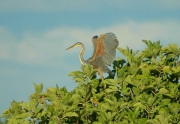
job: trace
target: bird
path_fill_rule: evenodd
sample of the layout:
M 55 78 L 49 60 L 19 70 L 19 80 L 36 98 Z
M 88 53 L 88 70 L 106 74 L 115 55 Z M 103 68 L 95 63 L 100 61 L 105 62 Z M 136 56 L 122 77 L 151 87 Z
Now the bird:
M 119 42 L 115 34 L 111 32 L 110 33 L 106 33 L 99 36 L 93 36 L 92 41 L 94 49 L 93 54 L 89 59 L 85 60 L 84 61 L 83 55 L 85 51 L 84 43 L 78 42 L 66 49 L 67 50 L 68 50 L 75 47 L 80 46 L 81 48 L 81 50 L 79 54 L 79 58 L 82 65 L 92 65 L 94 69 L 96 69 L 101 79 L 104 80 L 103 73 L 110 73 L 108 74 L 113 75 L 113 72 L 106 66 L 110 66 L 114 60 L 115 59 L 116 51 L 117 46 L 118 48 Z

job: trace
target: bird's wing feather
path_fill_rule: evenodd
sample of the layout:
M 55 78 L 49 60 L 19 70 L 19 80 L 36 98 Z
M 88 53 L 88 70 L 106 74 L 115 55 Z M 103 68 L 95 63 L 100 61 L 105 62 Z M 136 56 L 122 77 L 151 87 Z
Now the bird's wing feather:
M 96 57 L 100 57 L 101 55 L 103 63 L 105 63 L 107 65 L 112 65 L 110 64 L 114 61 L 116 50 L 116 49 L 119 43 L 116 36 L 112 33 L 108 33 L 101 35 L 97 40 L 95 51 L 93 55 L 93 59 L 96 59 Z
M 102 56 L 102 59 L 105 64 L 110 65 L 112 65 L 110 64 L 114 61 L 116 53 L 116 48 L 118 47 L 119 43 L 116 36 L 114 35 L 116 34 L 110 33 L 106 33 L 102 43 L 103 43 L 104 49 L 104 56 Z

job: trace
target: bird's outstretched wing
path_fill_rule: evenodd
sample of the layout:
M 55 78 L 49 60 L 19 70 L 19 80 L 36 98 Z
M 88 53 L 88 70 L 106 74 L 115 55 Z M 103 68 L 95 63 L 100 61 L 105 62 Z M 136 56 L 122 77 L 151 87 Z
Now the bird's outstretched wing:
M 110 33 L 105 33 L 107 34 L 103 34 L 98 37 L 95 43 L 95 39 L 93 42 L 94 48 L 94 52 L 92 58 L 94 61 L 97 57 L 101 57 L 101 58 L 104 64 L 105 63 L 107 65 L 111 65 L 111 64 L 114 60 L 116 52 L 116 49 L 119 44 L 119 43 L 116 36 L 114 35 L 116 34 Z

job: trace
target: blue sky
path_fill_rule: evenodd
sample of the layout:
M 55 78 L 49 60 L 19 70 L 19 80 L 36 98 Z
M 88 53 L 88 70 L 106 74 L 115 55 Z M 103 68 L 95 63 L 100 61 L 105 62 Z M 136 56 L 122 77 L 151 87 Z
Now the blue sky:
M 67 76 L 70 71 L 80 70 L 81 65 L 79 61 L 78 54 L 81 48 L 78 48 L 67 51 L 65 49 L 77 42 L 83 42 L 85 46 L 86 50 L 84 57 L 86 59 L 92 55 L 93 47 L 91 41 L 92 36 L 110 32 L 114 32 L 118 38 L 119 42 L 119 47 L 124 47 L 128 46 L 133 49 L 137 50 L 138 49 L 142 50 L 146 47 L 141 40 L 144 39 L 154 41 L 160 40 L 162 45 L 165 46 L 171 43 L 177 43 L 180 47 L 180 0 L 175 0 L 171 1 L 167 0 L 153 0 L 149 1 L 139 0 L 131 0 L 127 1 L 123 0 L 113 0 L 109 1 L 103 0 L 96 1 L 96 0 L 87 1 L 75 0 L 77 1 L 69 0 L 64 1 L 50 0 L 29 0 L 25 1 L 17 0 L 0 0 L 0 79 L 0 112 L 1 112 L 9 107 L 12 100 L 21 101 L 27 101 L 30 94 L 34 92 L 33 82 L 38 83 L 43 83 L 45 91 L 47 87 L 55 87 L 57 83 L 59 87 L 66 86 L 69 91 L 74 89 L 77 84 L 72 79 L 72 77 Z

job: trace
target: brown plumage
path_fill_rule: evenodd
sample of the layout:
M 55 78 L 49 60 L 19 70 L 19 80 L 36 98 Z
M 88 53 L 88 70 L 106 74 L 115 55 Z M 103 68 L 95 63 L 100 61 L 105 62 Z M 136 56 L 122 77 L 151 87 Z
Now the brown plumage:
M 103 34 L 98 37 L 99 36 L 94 36 L 92 39 L 94 50 L 92 57 L 85 61 L 83 58 L 84 51 L 85 49 L 83 44 L 79 42 L 78 42 L 72 46 L 66 49 L 68 49 L 73 48 L 77 46 L 81 46 L 82 48 L 82 49 L 79 55 L 80 60 L 83 65 L 91 64 L 95 69 L 97 69 L 99 75 L 102 80 L 104 79 L 103 76 L 103 72 L 106 73 L 106 72 L 112 75 L 114 75 L 113 74 L 107 66 L 108 65 L 109 67 L 114 60 L 116 52 L 116 48 L 118 47 L 119 43 L 115 34 L 111 33 L 106 33 L 104 34 Z

